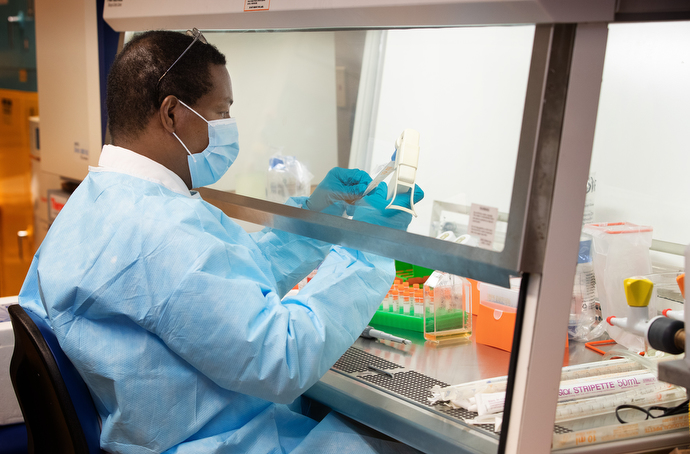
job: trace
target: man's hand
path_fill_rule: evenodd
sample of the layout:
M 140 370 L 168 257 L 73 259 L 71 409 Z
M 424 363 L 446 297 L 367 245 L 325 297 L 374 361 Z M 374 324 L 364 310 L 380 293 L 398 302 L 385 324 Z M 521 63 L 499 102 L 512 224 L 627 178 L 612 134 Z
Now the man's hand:
M 329 214 L 342 215 L 346 204 L 353 204 L 362 197 L 368 185 L 371 181 L 371 177 L 364 171 L 356 169 L 346 169 L 337 167 L 330 170 L 326 176 L 316 188 L 313 194 L 306 200 L 306 207 L 310 210 L 323 212 Z
M 355 207 L 353 219 L 361 221 L 402 230 L 405 230 L 411 221 L 412 215 L 406 212 L 394 209 L 386 209 L 389 203 L 386 199 L 388 191 L 386 183 L 382 181 L 377 188 L 357 202 Z M 393 204 L 402 207 L 410 208 L 410 194 L 409 191 L 403 194 L 397 194 Z M 424 193 L 420 187 L 415 184 L 414 195 L 414 202 L 415 204 L 423 199 Z

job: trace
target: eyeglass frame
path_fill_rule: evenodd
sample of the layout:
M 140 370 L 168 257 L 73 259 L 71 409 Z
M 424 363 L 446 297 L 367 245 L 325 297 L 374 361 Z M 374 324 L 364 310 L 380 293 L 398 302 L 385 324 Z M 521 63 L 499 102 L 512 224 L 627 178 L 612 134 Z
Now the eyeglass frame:
M 204 44 L 208 44 L 206 39 L 201 32 L 196 27 L 191 30 L 187 30 L 186 33 L 187 36 L 192 36 L 194 39 L 180 55 L 170 66 L 159 79 L 156 85 L 156 91 L 158 91 L 162 80 L 169 72 L 175 65 L 185 54 L 192 46 L 196 41 L 200 41 Z

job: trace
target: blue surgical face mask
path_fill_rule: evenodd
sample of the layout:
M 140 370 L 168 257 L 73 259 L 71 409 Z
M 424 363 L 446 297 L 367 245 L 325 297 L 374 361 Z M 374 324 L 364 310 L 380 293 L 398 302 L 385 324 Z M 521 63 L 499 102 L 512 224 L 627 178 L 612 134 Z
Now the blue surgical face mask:
M 209 144 L 204 151 L 193 155 L 185 145 L 173 131 L 173 134 L 189 154 L 188 161 L 192 182 L 192 187 L 196 188 L 206 186 L 216 182 L 224 175 L 235 160 L 239 152 L 238 137 L 238 131 L 236 121 L 232 118 L 209 121 L 180 100 L 181 104 L 191 110 L 208 124 Z

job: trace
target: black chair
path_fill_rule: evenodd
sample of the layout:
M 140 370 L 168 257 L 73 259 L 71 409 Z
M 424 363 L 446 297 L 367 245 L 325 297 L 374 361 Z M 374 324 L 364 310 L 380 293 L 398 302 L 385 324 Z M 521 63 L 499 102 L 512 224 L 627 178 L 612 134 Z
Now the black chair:
M 41 318 L 17 305 L 13 305 L 8 308 L 14 332 L 15 344 L 10 366 L 10 376 L 26 425 L 28 440 L 29 453 L 58 453 L 93 454 L 105 452 L 100 449 L 100 423 L 98 414 L 88 389 L 75 368 L 60 347 L 53 331 Z

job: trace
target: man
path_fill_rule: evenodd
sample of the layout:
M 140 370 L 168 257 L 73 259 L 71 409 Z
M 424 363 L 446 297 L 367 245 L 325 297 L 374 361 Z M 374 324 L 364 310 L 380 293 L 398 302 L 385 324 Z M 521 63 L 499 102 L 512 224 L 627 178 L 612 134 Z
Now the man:
M 195 30 L 190 36 L 172 32 L 148 32 L 134 38 L 117 57 L 109 74 L 107 104 L 113 145 L 104 146 L 99 163 L 76 190 L 56 220 L 35 257 L 20 295 L 20 305 L 47 318 L 64 350 L 86 381 L 102 420 L 101 446 L 108 452 L 137 453 L 315 452 L 322 450 L 321 428 L 336 446 L 365 452 L 372 443 L 348 428 L 338 417 L 327 417 L 315 431 L 317 423 L 285 406 L 316 382 L 360 334 L 393 281 L 394 271 L 391 260 L 270 229 L 250 235 L 190 189 L 216 182 L 234 161 L 239 149 L 236 123 L 228 111 L 234 99 L 224 57 Z M 292 201 L 307 208 L 339 215 L 346 204 L 361 196 L 370 179 L 365 172 L 334 168 L 308 199 Z M 411 218 L 405 213 L 385 209 L 385 184 L 357 203 L 353 218 L 405 229 Z M 320 263 L 318 275 L 294 297 L 281 297 Z

